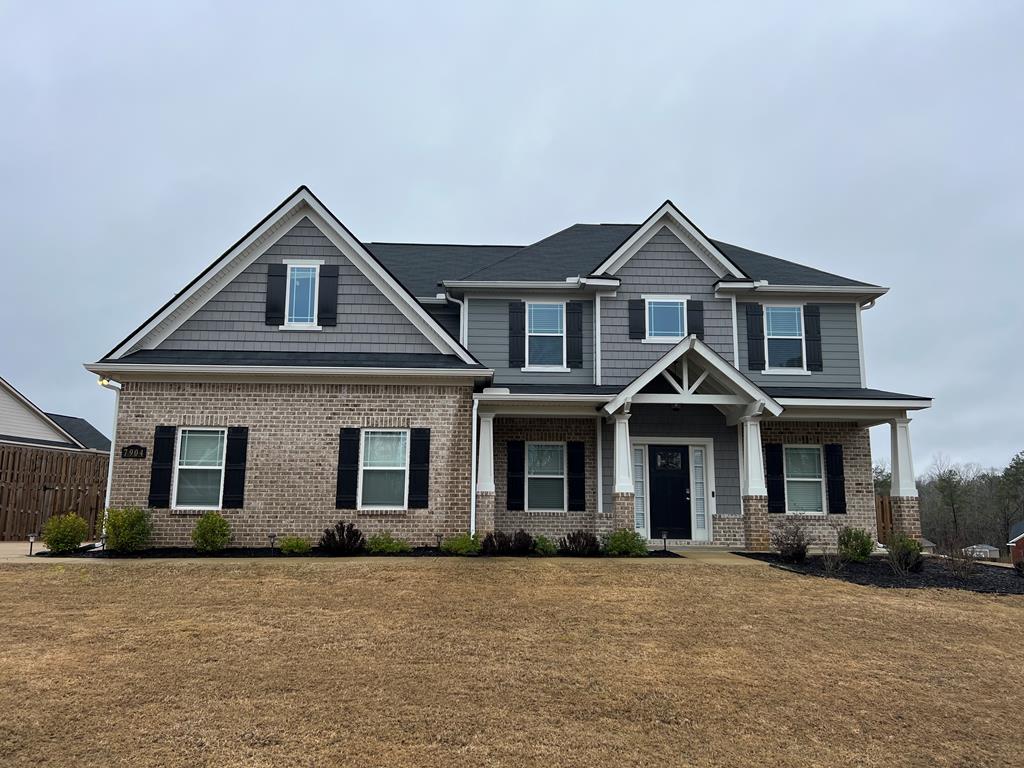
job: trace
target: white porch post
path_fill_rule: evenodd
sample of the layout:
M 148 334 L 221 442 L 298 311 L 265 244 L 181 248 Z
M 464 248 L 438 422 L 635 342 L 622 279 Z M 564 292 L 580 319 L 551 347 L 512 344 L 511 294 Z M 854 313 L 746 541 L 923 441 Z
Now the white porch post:
M 891 442 L 891 459 L 892 471 L 890 496 L 899 497 L 918 497 L 914 473 L 910 441 L 909 424 L 911 419 L 904 417 L 890 420 Z
M 633 494 L 634 489 L 630 451 L 630 435 L 628 423 L 630 415 L 626 413 L 617 413 L 614 417 L 614 492 Z
M 742 450 L 743 467 L 741 469 L 741 484 L 744 496 L 767 496 L 760 425 L 760 417 L 746 417 L 741 420 L 743 437 Z
M 494 493 L 495 489 L 494 479 L 493 440 L 493 414 L 480 414 L 480 423 L 477 477 L 477 492 Z

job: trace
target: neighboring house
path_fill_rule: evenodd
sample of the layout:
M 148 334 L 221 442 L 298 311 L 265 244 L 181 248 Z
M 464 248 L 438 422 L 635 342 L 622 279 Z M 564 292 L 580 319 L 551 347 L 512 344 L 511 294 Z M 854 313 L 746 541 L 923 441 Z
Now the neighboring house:
M 999 548 L 985 544 L 976 544 L 964 548 L 963 552 L 972 556 L 977 559 L 986 560 L 999 560 Z
M 1014 524 L 1011 528 L 1008 544 L 1011 562 L 1016 562 L 1024 560 L 1024 519 Z
M 90 522 L 90 534 L 95 534 L 95 526 L 103 508 L 109 461 L 110 442 L 84 419 L 43 412 L 8 382 L 0 377 L 0 540 L 19 540 L 38 532 L 51 515 L 75 511 Z
M 834 541 L 836 527 L 847 523 L 876 533 L 868 426 L 890 424 L 892 434 L 893 504 L 896 530 L 920 536 L 907 413 L 931 406 L 931 399 L 866 387 L 861 313 L 889 290 L 710 239 L 668 201 L 640 225 L 574 225 L 526 247 L 361 243 L 308 189 L 300 188 L 89 370 L 120 384 L 111 503 L 152 507 L 158 544 L 186 544 L 196 516 L 214 508 L 231 520 L 236 544 L 262 545 L 270 532 L 313 536 L 338 519 L 354 520 L 365 532 L 388 530 L 421 545 L 460 531 L 525 530 L 556 537 L 579 527 L 599 533 L 626 526 L 652 538 L 740 547 L 767 547 L 771 529 L 796 521 L 817 541 Z M 147 450 L 145 458 L 119 458 L 126 445 Z

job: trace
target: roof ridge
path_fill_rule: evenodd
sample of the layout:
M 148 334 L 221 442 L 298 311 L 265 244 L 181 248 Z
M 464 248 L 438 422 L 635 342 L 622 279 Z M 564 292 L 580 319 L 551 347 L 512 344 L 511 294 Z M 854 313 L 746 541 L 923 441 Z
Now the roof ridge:
M 365 241 L 363 245 L 396 245 L 411 246 L 434 247 L 497 248 L 505 248 L 520 249 L 527 246 L 517 245 L 497 244 L 475 243 L 477 244 L 465 243 L 435 243 L 413 242 L 383 241 Z
M 463 280 L 471 277 L 479 272 L 505 262 L 513 258 L 518 254 L 528 249 L 538 245 L 577 226 L 581 225 L 577 223 L 574 223 L 545 237 L 533 243 L 519 248 L 507 256 L 477 268 L 457 279 Z

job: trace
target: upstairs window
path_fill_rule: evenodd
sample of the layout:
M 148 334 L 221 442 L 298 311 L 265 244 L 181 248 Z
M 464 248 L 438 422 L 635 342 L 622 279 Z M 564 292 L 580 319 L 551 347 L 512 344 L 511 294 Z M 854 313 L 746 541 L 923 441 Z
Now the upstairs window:
M 527 489 L 526 507 L 528 511 L 534 510 L 562 511 L 566 509 L 565 459 L 566 443 L 528 443 L 526 447 L 527 455 L 526 461 Z
M 526 368 L 533 368 L 565 370 L 565 303 L 527 303 L 527 335 Z
M 315 328 L 317 324 L 316 308 L 318 299 L 319 264 L 305 264 L 298 262 L 288 264 L 286 299 L 286 326 Z
M 217 509 L 221 508 L 226 438 L 226 429 L 206 429 L 184 428 L 179 430 L 179 440 L 177 458 L 175 465 L 174 508 L 185 509 Z
M 766 358 L 768 369 L 793 369 L 804 370 L 804 328 L 802 306 L 764 306 Z
M 824 502 L 825 498 L 825 481 L 823 472 L 822 451 L 819 446 L 784 446 L 784 456 L 787 512 L 794 514 L 821 514 L 825 512 Z
M 646 340 L 662 342 L 677 342 L 686 336 L 686 302 L 685 297 L 645 297 L 646 305 Z

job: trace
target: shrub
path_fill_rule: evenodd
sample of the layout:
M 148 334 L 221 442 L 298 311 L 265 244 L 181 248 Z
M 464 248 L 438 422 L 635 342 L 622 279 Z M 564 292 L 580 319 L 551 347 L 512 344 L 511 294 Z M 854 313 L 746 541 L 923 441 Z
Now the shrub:
M 133 552 L 145 548 L 149 542 L 152 531 L 152 525 L 148 511 L 137 507 L 109 508 L 106 513 L 106 547 L 114 552 L 125 553 Z
M 577 530 L 568 534 L 560 540 L 558 549 L 560 554 L 568 556 L 587 557 L 597 556 L 601 554 L 601 543 L 595 534 L 582 530 Z
M 895 534 L 887 544 L 887 560 L 894 573 L 900 578 L 904 578 L 910 573 L 919 573 L 923 567 L 922 545 L 918 541 L 903 534 Z
M 773 547 L 777 550 L 784 561 L 794 563 L 803 563 L 806 559 L 807 551 L 809 543 L 803 529 L 799 524 L 790 522 L 782 528 L 772 532 L 771 538 Z
M 975 569 L 976 557 L 971 549 L 955 546 L 950 551 L 947 563 L 949 570 L 953 577 L 961 581 L 965 581 L 973 575 Z
M 45 524 L 42 533 L 42 538 L 49 551 L 54 554 L 67 554 L 75 551 L 80 547 L 88 534 L 88 523 L 81 517 L 74 513 L 53 516 Z
M 1013 563 L 1014 568 L 1018 577 L 1024 578 L 1024 559 L 1018 560 Z
M 615 531 L 604 537 L 603 546 L 603 551 L 605 555 L 616 557 L 643 557 L 648 555 L 647 545 L 643 537 L 634 530 L 624 528 Z
M 865 530 L 846 526 L 839 531 L 837 545 L 838 553 L 844 560 L 854 562 L 863 562 L 867 561 L 874 549 L 874 542 L 870 534 Z
M 487 532 L 480 546 L 480 551 L 483 555 L 492 556 L 499 556 L 511 554 L 511 538 L 506 534 L 500 531 Z
M 311 544 L 307 539 L 297 536 L 285 536 L 280 539 L 279 547 L 282 554 L 291 556 L 308 555 L 312 548 Z
M 385 532 L 372 535 L 369 539 L 367 545 L 368 550 L 371 554 L 380 555 L 391 555 L 406 554 L 412 551 L 411 545 L 407 542 L 403 540 L 392 536 L 391 532 Z
M 539 556 L 553 556 L 557 554 L 558 549 L 554 541 L 547 537 L 539 534 L 533 539 L 533 553 Z
M 835 577 L 842 569 L 847 558 L 838 552 L 825 551 L 822 556 L 822 567 L 826 576 Z
M 192 532 L 192 540 L 197 551 L 203 553 L 219 552 L 226 548 L 230 541 L 231 535 L 230 524 L 220 513 L 210 511 L 202 515 L 197 522 Z
M 475 555 L 479 553 L 481 548 L 479 537 L 476 534 L 470 535 L 467 531 L 448 538 L 442 542 L 440 548 L 442 552 L 451 555 Z
M 525 556 L 531 554 L 534 550 L 535 542 L 534 537 L 521 528 L 511 537 L 510 546 L 510 552 L 512 555 Z
M 338 521 L 333 528 L 325 529 L 318 545 L 329 554 L 339 556 L 360 554 L 366 550 L 366 539 L 363 533 L 352 523 L 346 523 L 342 521 Z

